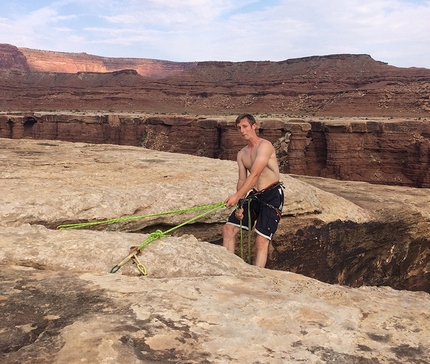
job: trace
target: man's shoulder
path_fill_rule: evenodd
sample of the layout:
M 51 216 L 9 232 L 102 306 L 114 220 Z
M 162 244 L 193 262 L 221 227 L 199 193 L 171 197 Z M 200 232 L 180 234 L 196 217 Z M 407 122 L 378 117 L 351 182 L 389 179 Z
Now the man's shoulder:
M 269 140 L 262 138 L 260 138 L 262 144 L 263 143 L 268 145 L 272 145 L 272 144 Z
M 237 159 L 239 160 L 243 158 L 243 157 L 246 153 L 247 146 L 246 146 L 242 148 L 237 152 Z
M 242 154 L 245 153 L 248 148 L 248 146 L 245 146 L 241 148 L 238 152 L 238 154 Z
M 260 138 L 260 142 L 258 146 L 259 149 L 260 147 L 265 149 L 270 148 L 268 149 L 272 149 L 274 148 L 272 143 L 268 140 L 263 138 Z

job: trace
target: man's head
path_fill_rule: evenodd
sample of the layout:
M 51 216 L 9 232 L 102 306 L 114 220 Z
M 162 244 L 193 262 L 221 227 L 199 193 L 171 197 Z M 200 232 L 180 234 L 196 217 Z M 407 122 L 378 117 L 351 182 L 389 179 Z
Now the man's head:
M 246 113 L 240 115 L 236 118 L 235 125 L 237 126 L 239 124 L 241 120 L 246 119 L 247 119 L 250 125 L 252 125 L 256 124 L 256 121 L 253 115 Z
M 250 114 L 242 114 L 237 117 L 236 122 L 236 127 L 243 139 L 247 140 L 251 140 L 257 136 L 256 131 L 257 126 L 255 118 Z

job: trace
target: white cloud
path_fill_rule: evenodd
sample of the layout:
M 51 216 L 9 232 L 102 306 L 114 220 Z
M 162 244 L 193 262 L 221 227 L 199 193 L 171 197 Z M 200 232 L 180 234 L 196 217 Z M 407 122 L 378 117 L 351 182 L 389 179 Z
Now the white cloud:
M 300 0 L 189 0 L 129 0 L 125 1 L 91 0 L 62 0 L 54 2 L 46 1 L 39 9 L 33 0 L 17 0 L 0 3 L 0 42 L 41 49 L 68 51 L 81 51 L 99 55 L 167 59 L 175 61 L 212 60 L 281 60 L 300 57 L 338 53 L 369 53 L 373 58 L 398 66 L 424 66 L 430 68 L 430 1 L 392 0 Z
M 183 26 L 190 27 L 216 21 L 217 17 L 230 8 L 229 2 L 223 1 L 208 1 L 198 0 L 183 2 L 185 1 L 161 0 L 156 0 L 152 1 L 132 1 L 120 11 L 114 14 L 104 17 L 108 21 L 117 24 L 125 23 L 126 24 L 141 24 L 144 26 L 149 24 L 161 27 L 171 26 L 172 27 L 181 27 Z

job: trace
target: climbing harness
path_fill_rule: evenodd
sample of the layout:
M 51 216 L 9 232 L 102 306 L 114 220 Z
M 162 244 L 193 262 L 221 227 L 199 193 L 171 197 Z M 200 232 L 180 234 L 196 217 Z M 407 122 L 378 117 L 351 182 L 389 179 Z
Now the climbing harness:
M 140 261 L 137 256 L 141 249 L 153 241 L 156 240 L 185 225 L 195 221 L 209 214 L 222 207 L 226 206 L 224 202 L 222 202 L 217 204 L 201 206 L 183 209 L 151 214 L 140 216 L 125 217 L 107 220 L 91 222 L 70 224 L 62 224 L 56 227 L 61 230 L 80 228 L 90 226 L 128 221 L 149 217 L 195 211 L 209 210 L 184 222 L 176 226 L 165 231 L 157 230 L 154 232 L 149 234 L 148 238 L 141 244 L 139 246 L 131 247 L 129 255 L 111 269 L 110 273 L 115 273 L 125 264 L 131 260 L 136 265 L 138 269 L 143 275 L 147 274 L 145 266 Z
M 281 181 L 280 181 L 269 186 L 262 190 L 258 191 L 255 192 L 252 196 L 256 198 L 259 202 L 274 210 L 281 219 L 282 212 L 280 209 L 266 202 L 259 199 L 258 200 L 258 196 L 262 194 L 267 191 L 271 190 L 275 188 L 281 187 L 281 188 L 285 189 L 284 183 Z

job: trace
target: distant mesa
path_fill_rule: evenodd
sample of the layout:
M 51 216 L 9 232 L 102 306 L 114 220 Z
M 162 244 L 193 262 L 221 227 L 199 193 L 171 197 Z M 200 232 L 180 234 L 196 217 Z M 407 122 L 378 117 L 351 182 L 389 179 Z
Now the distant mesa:
M 7 44 L 0 44 L 0 109 L 7 111 L 20 110 L 34 111 L 41 110 L 103 110 L 111 112 L 136 112 L 214 115 L 227 115 L 248 112 L 262 114 L 276 114 L 297 116 L 306 115 L 314 117 L 336 116 L 383 117 L 413 117 L 423 120 L 430 116 L 430 68 L 399 68 L 374 59 L 369 54 L 338 54 L 290 59 L 277 62 L 265 61 L 230 62 L 226 61 L 178 62 L 140 58 L 113 58 L 96 56 L 85 53 L 69 53 L 20 48 Z
M 117 58 L 96 56 L 85 53 L 73 53 L 59 52 L 22 48 L 7 44 L 0 44 L 0 70 L 16 70 L 28 72 L 53 72 L 64 73 L 95 72 L 99 73 L 114 72 L 124 70 L 134 70 L 142 76 L 152 78 L 163 78 L 175 75 L 195 67 L 198 62 L 177 62 L 140 58 Z

